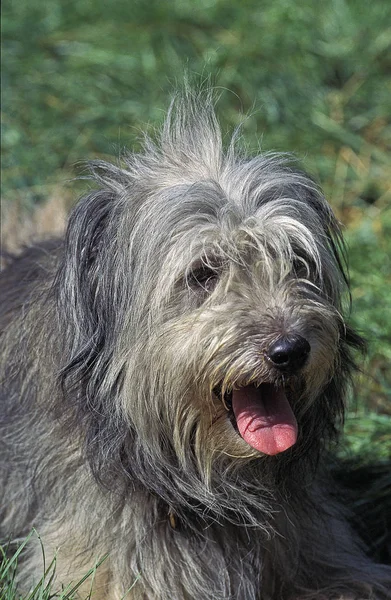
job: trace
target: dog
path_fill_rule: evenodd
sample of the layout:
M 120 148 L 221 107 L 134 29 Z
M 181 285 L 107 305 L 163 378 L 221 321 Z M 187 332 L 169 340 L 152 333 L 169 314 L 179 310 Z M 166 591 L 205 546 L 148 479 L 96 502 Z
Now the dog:
M 58 587 L 80 579 L 99 558 L 106 557 L 95 574 L 92 598 L 144 600 L 378 600 L 391 598 L 391 568 L 371 562 L 349 527 L 349 516 L 327 471 L 328 447 L 341 428 L 347 391 L 355 365 L 353 355 L 363 342 L 346 321 L 348 292 L 342 236 L 337 220 L 317 185 L 284 154 L 263 154 L 250 158 L 239 147 L 237 132 L 225 146 L 217 120 L 212 91 L 186 92 L 175 97 L 157 140 L 145 139 L 143 152 L 126 154 L 120 166 L 97 161 L 91 167 L 97 185 L 72 211 L 64 240 L 51 240 L 24 250 L 2 273 L 2 351 L 1 498 L 2 538 L 21 539 L 35 526 L 42 539 L 47 561 L 57 556 L 56 582 Z M 27 590 L 42 576 L 42 550 L 32 543 L 20 562 L 20 587 Z M 85 597 L 91 584 L 88 580 L 79 589 L 80 598 Z

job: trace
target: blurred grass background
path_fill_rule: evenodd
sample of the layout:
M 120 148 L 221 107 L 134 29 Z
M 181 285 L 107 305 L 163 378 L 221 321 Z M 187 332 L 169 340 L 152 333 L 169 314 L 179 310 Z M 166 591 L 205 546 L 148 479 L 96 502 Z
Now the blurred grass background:
M 138 147 L 141 130 L 162 123 L 172 89 L 181 84 L 185 70 L 202 78 L 211 74 L 217 87 L 224 89 L 217 110 L 225 133 L 241 122 L 243 113 L 250 115 L 242 127 L 245 140 L 253 149 L 293 151 L 302 159 L 306 169 L 320 182 L 344 226 L 349 247 L 353 303 L 352 321 L 369 341 L 369 354 L 352 403 L 346 430 L 344 453 L 361 456 L 362 461 L 391 458 L 391 123 L 391 4 L 385 0 L 336 0 L 325 2 L 282 0 L 116 0 L 112 2 L 101 0 L 3 0 L 3 21 L 2 194 L 5 208 L 16 207 L 25 213 L 36 215 L 36 206 L 54 198 L 54 214 L 78 195 L 83 185 L 75 181 L 76 164 L 89 158 L 116 158 L 124 146 Z

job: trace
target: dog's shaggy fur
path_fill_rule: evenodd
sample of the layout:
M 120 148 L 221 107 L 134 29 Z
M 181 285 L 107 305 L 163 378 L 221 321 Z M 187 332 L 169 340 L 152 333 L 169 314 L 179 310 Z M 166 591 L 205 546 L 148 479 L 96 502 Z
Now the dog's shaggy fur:
M 237 151 L 235 139 L 224 152 L 210 94 L 194 97 L 188 93 L 174 102 L 157 145 L 146 139 L 144 153 L 126 155 L 122 168 L 103 163 L 95 163 L 94 174 L 101 187 L 81 200 L 71 215 L 65 241 L 53 242 L 26 250 L 2 273 L 2 347 L 1 512 L 3 538 L 24 536 L 33 525 L 40 532 L 48 559 L 57 551 L 57 584 L 77 580 L 100 556 L 109 555 L 96 574 L 94 599 L 119 600 L 129 587 L 132 600 L 311 600 L 391 598 L 391 569 L 370 562 L 352 535 L 323 468 L 326 447 L 343 416 L 345 392 L 354 365 L 350 351 L 361 343 L 343 318 L 346 280 L 341 263 L 341 236 L 335 217 L 316 185 L 281 155 L 263 155 L 248 159 Z M 21 587 L 26 589 L 41 572 L 41 549 L 33 547 L 21 563 Z

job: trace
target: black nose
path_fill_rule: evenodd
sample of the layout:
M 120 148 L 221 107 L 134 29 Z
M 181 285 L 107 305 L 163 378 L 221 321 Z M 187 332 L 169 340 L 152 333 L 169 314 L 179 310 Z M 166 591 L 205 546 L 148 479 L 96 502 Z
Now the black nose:
M 303 367 L 307 359 L 311 349 L 310 345 L 306 339 L 298 335 L 289 335 L 280 338 L 269 347 L 267 354 L 268 359 L 272 362 L 275 367 L 283 371 L 287 371 L 292 372 Z

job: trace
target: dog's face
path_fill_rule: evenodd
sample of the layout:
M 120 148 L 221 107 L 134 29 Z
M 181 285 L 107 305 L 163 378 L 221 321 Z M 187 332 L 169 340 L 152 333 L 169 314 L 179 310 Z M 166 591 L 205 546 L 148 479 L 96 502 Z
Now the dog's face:
M 339 227 L 325 199 L 310 179 L 292 169 L 283 157 L 267 156 L 247 160 L 236 156 L 232 146 L 224 155 L 212 108 L 199 106 L 189 121 L 187 108 L 165 127 L 159 149 L 148 143 L 145 155 L 128 156 L 124 170 L 106 165 L 100 179 L 104 189 L 90 195 L 77 206 L 69 225 L 66 257 L 58 282 L 61 309 L 66 313 L 72 352 L 63 371 L 66 387 L 79 395 L 81 409 L 92 424 L 90 438 L 102 463 L 116 447 L 125 469 L 171 503 L 175 491 L 207 503 L 208 488 L 216 475 L 224 481 L 231 466 L 278 460 L 280 465 L 320 449 L 343 411 L 344 385 L 352 365 L 347 348 L 357 342 L 341 317 L 341 296 L 346 285 L 337 249 L 340 239 Z
M 137 430 L 141 430 L 146 403 L 151 417 L 171 425 L 172 439 L 178 456 L 186 456 L 191 444 L 202 461 L 218 453 L 239 458 L 278 454 L 294 446 L 301 437 L 300 420 L 333 376 L 339 357 L 340 332 L 343 326 L 339 303 L 342 280 L 325 218 L 332 219 L 327 206 L 310 182 L 299 175 L 279 173 L 280 185 L 271 196 L 239 190 L 230 197 L 224 181 L 177 185 L 159 194 L 139 214 L 141 236 L 133 240 L 138 259 L 135 271 L 138 294 L 134 299 L 128 327 L 124 331 L 123 348 L 131 331 L 137 331 L 139 348 L 132 360 L 142 361 L 145 371 L 137 409 L 133 412 L 134 368 L 128 370 L 122 407 L 130 416 Z M 239 167 L 237 174 L 230 171 L 230 177 L 239 182 L 243 177 Z M 269 176 L 272 165 L 270 161 L 263 164 Z

